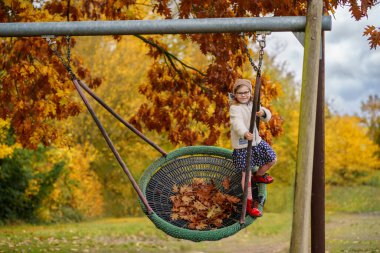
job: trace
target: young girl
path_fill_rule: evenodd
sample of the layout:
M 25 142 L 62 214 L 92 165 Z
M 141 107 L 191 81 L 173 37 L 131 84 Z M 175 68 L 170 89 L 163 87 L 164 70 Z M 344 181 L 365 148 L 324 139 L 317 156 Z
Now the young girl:
M 249 177 L 251 180 L 251 170 L 257 165 L 259 168 L 252 178 L 254 182 L 269 184 L 273 182 L 273 178 L 266 173 L 276 162 L 276 155 L 272 148 L 260 137 L 255 125 L 253 133 L 248 132 L 250 123 L 253 99 L 252 94 L 252 86 L 250 81 L 246 79 L 237 79 L 233 88 L 233 98 L 230 104 L 231 137 L 231 141 L 233 149 L 233 163 L 236 169 L 242 172 L 242 186 L 244 190 L 246 161 L 248 141 L 252 140 L 251 168 Z M 262 215 L 259 209 L 252 207 L 252 195 L 251 182 L 248 183 L 247 212 L 250 216 L 258 217 Z M 260 110 L 255 114 L 265 122 L 269 121 L 271 117 L 271 112 L 266 108 L 260 106 Z

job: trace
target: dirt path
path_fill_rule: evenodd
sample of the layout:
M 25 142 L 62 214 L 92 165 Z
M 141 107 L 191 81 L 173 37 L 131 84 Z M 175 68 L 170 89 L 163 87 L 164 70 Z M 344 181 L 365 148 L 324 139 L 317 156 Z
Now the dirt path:
M 258 253 L 284 253 L 288 252 L 290 242 L 289 238 L 285 238 L 280 236 L 274 237 L 258 237 L 246 238 L 246 240 L 239 243 L 233 239 L 226 239 L 222 247 L 214 248 L 215 250 L 209 252 L 231 252 L 249 253 L 253 252 Z
M 326 238 L 325 242 L 326 246 L 326 252 L 373 252 L 375 253 L 380 252 L 380 213 L 366 213 L 364 214 L 349 214 L 326 216 L 326 225 L 325 230 Z M 204 243 L 205 247 L 199 248 L 195 243 L 193 249 L 185 252 L 192 253 L 253 253 L 285 253 L 289 251 L 291 232 L 287 231 L 281 234 L 274 236 L 252 236 L 248 237 L 249 233 L 239 232 L 241 233 L 217 242 L 210 242 Z

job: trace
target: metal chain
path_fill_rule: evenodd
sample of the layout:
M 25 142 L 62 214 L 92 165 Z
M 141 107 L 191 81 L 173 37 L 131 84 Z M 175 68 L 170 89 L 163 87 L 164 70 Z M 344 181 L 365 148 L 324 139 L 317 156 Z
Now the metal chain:
M 59 59 L 68 72 L 72 80 L 76 78 L 72 70 L 70 65 L 71 59 L 71 36 L 69 35 L 66 36 L 67 51 L 66 60 L 65 60 L 60 52 L 59 52 L 57 44 L 55 40 L 54 41 L 55 37 L 54 35 L 45 35 L 41 38 L 45 38 L 48 43 L 49 47 L 52 51 Z M 67 20 L 69 23 L 70 19 L 70 0 L 68 0 L 67 5 Z
M 246 54 L 249 60 L 251 65 L 256 72 L 258 71 L 258 68 L 255 64 L 249 52 L 249 50 L 246 44 L 244 42 L 244 46 L 246 53 Z
M 268 35 L 271 33 L 269 32 L 257 32 L 256 35 L 261 37 L 256 39 L 259 43 L 260 49 L 259 54 L 259 58 L 258 65 L 255 64 L 249 52 L 249 50 L 247 45 L 243 40 L 243 43 L 245 50 L 247 56 L 249 60 L 251 65 L 256 72 L 260 72 L 261 70 L 263 60 L 264 56 L 264 49 L 266 46 L 266 35 Z M 242 33 L 242 36 L 244 40 L 244 33 Z
M 71 56 L 71 36 L 69 35 L 66 36 L 67 48 L 67 62 L 70 66 Z
M 264 56 L 264 49 L 266 46 L 266 34 L 264 33 L 262 34 L 261 35 L 261 39 L 258 39 L 259 45 L 260 46 L 259 57 L 258 70 L 260 71 L 261 69 Z M 259 33 L 258 35 L 260 35 Z
M 66 35 L 67 49 L 67 62 L 70 67 L 71 49 L 71 37 L 70 35 Z M 69 0 L 67 2 L 67 12 L 66 14 L 67 18 L 67 22 L 70 22 L 70 9 L 71 1 Z
M 48 43 L 49 48 L 52 50 L 52 51 L 59 59 L 68 72 L 72 80 L 73 78 L 74 80 L 75 76 L 70 65 L 70 43 L 68 46 L 68 50 L 67 59 L 65 60 L 60 52 L 59 52 L 56 41 L 54 40 L 55 36 L 53 35 L 47 35 L 41 37 L 45 38 Z M 70 36 L 67 36 L 66 38 L 68 42 L 69 44 L 70 42 Z

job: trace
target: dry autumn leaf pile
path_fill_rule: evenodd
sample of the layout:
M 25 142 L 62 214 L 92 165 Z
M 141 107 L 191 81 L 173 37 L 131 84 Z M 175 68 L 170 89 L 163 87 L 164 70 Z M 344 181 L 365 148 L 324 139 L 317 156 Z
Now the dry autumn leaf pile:
M 195 229 L 200 230 L 209 228 L 214 229 L 221 227 L 223 223 L 223 219 L 229 218 L 232 213 L 237 211 L 236 203 L 240 202 L 239 198 L 224 193 L 217 189 L 213 181 L 208 182 L 202 178 L 194 178 L 192 183 L 180 186 L 174 185 L 173 188 L 174 195 L 170 197 L 173 204 L 171 218 L 173 220 L 182 219 L 188 221 L 188 227 L 191 229 Z M 227 177 L 222 184 L 227 191 L 229 187 L 229 180 Z

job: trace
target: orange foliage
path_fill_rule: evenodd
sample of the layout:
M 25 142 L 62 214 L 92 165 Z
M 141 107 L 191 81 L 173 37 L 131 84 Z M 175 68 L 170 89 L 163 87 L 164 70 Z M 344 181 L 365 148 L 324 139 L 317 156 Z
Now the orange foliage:
M 172 143 L 177 144 L 182 143 L 188 145 L 202 144 L 207 145 L 211 145 L 215 144 L 222 133 L 220 129 L 229 125 L 228 109 L 228 98 L 227 93 L 231 91 L 233 82 L 239 75 L 238 71 L 239 69 L 238 65 L 242 65 L 243 61 L 241 53 L 233 57 L 232 53 L 230 57 L 237 63 L 232 63 L 237 67 L 232 67 L 228 60 L 221 58 L 219 63 L 211 63 L 207 72 L 207 79 L 197 73 L 190 75 L 187 71 L 179 70 L 179 73 L 171 70 L 158 62 L 152 65 L 152 69 L 149 72 L 150 82 L 140 86 L 140 92 L 146 96 L 151 102 L 142 104 L 139 110 L 135 117 L 132 118 L 132 122 L 140 129 L 142 121 L 149 130 L 155 130 L 159 132 L 169 132 L 169 138 Z M 270 143 L 272 142 L 272 138 L 279 135 L 282 131 L 282 121 L 279 115 L 270 104 L 270 101 L 278 96 L 279 88 L 275 83 L 271 82 L 268 76 L 264 74 L 262 76 L 261 92 L 262 96 L 261 104 L 273 111 L 273 119 L 269 125 L 261 124 L 261 133 L 264 139 Z M 235 38 L 233 42 L 226 41 L 222 44 L 231 43 L 239 43 L 239 39 Z
M 363 36 L 369 36 L 368 41 L 369 39 L 370 48 L 372 49 L 376 49 L 377 46 L 380 46 L 380 27 L 376 28 L 374 27 L 376 26 L 367 26 L 363 34 Z
M 72 98 L 73 85 L 66 76 L 66 71 L 61 64 L 51 53 L 48 48 L 47 43 L 40 38 L 19 38 L 17 39 L 3 39 L 0 53 L 6 57 L 0 59 L 0 63 L 5 74 L 1 80 L 0 99 L 2 102 L 0 109 L 0 117 L 4 119 L 10 117 L 12 126 L 15 132 L 18 142 L 27 147 L 36 148 L 39 143 L 49 145 L 55 141 L 60 135 L 56 128 L 52 126 L 50 119 L 62 119 L 79 114 L 80 108 L 80 104 Z M 73 67 L 76 68 L 80 78 L 87 80 L 92 86 L 97 85 L 101 82 L 96 79 L 91 79 L 89 73 L 81 64 L 79 60 L 74 58 L 72 62 Z M 62 45 L 62 40 L 56 40 L 60 48 Z
M 139 127 L 144 123 L 149 129 L 161 132 L 168 132 L 170 141 L 176 144 L 182 143 L 188 145 L 199 143 L 210 145 L 214 144 L 220 136 L 223 128 L 228 127 L 227 102 L 227 94 L 230 90 L 235 79 L 241 77 L 241 68 L 246 61 L 242 39 L 236 34 L 191 34 L 180 36 L 184 40 L 191 40 L 209 60 L 208 65 L 199 71 L 194 71 L 182 65 L 165 51 L 168 47 L 157 40 L 151 46 L 149 55 L 156 60 L 150 67 L 148 74 L 150 83 L 142 85 L 140 91 L 151 101 L 142 105 L 132 121 Z M 61 134 L 52 123 L 55 120 L 61 120 L 78 114 L 81 108 L 79 101 L 72 95 L 73 87 L 64 68 L 49 50 L 45 41 L 40 38 L 3 38 L 0 43 L 0 85 L 0 119 L 10 119 L 18 141 L 24 146 L 35 148 L 39 142 L 48 145 L 61 138 Z M 70 21 L 85 20 L 123 20 L 144 18 L 144 14 L 151 10 L 168 19 L 173 18 L 256 17 L 268 14 L 276 16 L 287 16 L 306 15 L 308 1 L 280 0 L 269 1 L 265 0 L 252 1 L 240 0 L 183 0 L 174 6 L 170 0 L 152 0 L 150 10 L 143 0 L 115 0 L 111 1 L 99 0 L 79 0 L 70 2 L 69 17 Z M 43 6 L 33 6 L 34 1 L 16 0 L 0 1 L 0 22 L 66 21 L 68 1 L 38 1 Z M 358 2 L 350 0 L 324 0 L 326 12 L 331 13 L 341 5 L 349 5 L 351 13 L 356 20 L 366 17 L 368 10 L 376 4 L 376 0 L 362 0 Z M 75 73 L 90 86 L 99 86 L 100 80 L 91 77 L 79 58 L 73 55 L 72 64 Z M 268 101 L 262 103 L 269 107 L 271 99 L 276 98 L 276 89 L 265 83 L 270 81 L 268 77 L 263 77 L 262 94 Z M 264 137 L 269 140 L 281 132 L 281 121 L 275 116 L 268 130 L 264 130 Z M 363 35 L 369 36 L 372 49 L 379 44 L 379 32 L 369 26 Z M 62 51 L 65 47 L 65 39 L 57 39 L 57 47 Z M 76 45 L 73 39 L 72 46 Z

